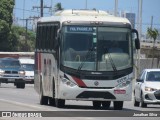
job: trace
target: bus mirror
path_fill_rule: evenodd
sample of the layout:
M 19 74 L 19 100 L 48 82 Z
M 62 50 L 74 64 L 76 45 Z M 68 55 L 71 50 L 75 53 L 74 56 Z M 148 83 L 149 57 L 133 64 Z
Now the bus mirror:
M 135 45 L 136 49 L 140 49 L 140 42 L 138 38 L 136 38 L 135 41 Z
M 140 49 L 140 42 L 138 32 L 136 29 L 132 29 L 132 34 L 133 32 L 136 36 L 135 41 L 135 45 L 136 49 Z

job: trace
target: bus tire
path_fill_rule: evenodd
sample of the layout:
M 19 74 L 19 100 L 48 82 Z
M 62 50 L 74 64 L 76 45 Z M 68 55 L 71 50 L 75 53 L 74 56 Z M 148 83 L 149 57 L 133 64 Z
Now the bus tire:
M 59 108 L 63 108 L 65 105 L 65 100 L 61 99 L 55 99 L 55 106 Z
M 102 107 L 105 109 L 109 109 L 111 102 L 112 101 L 102 101 Z
M 55 98 L 51 98 L 50 96 L 49 101 L 49 105 L 54 106 L 55 106 Z
M 114 101 L 114 110 L 122 110 L 123 106 L 123 101 Z
M 42 83 L 40 83 L 40 104 L 43 105 L 48 105 L 48 97 L 47 96 L 43 96 L 43 92 Z
M 53 96 L 49 98 L 49 105 L 54 106 L 55 106 L 55 86 L 54 77 L 53 80 L 53 86 L 52 84 L 53 88 L 52 91 L 53 91 L 52 95 L 53 93 Z
M 93 101 L 93 108 L 95 109 L 99 109 L 101 106 L 101 101 Z

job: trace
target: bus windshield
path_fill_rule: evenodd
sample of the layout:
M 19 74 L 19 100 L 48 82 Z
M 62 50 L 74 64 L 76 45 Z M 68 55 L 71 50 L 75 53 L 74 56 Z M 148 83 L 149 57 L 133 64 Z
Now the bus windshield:
M 131 30 L 128 28 L 106 27 L 76 26 L 64 26 L 63 29 L 62 41 L 61 46 L 62 44 L 61 55 L 61 64 L 66 67 L 83 70 L 90 71 L 110 71 L 121 70 L 126 69 L 132 67 L 132 53 Z

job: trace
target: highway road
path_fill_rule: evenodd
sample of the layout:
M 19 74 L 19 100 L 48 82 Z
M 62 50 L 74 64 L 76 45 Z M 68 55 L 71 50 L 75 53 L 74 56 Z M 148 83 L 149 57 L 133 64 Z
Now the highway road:
M 125 114 L 133 114 L 138 112 L 138 114 L 140 113 L 145 114 L 146 110 L 148 114 L 152 113 L 156 114 L 156 111 L 160 111 L 160 105 L 150 105 L 149 104 L 147 108 L 135 107 L 133 105 L 133 101 L 126 102 L 124 103 L 124 107 L 122 111 L 115 111 L 114 112 L 113 107 L 112 103 L 111 106 L 109 110 L 100 109 L 98 110 L 94 110 L 92 106 L 92 102 L 86 101 L 66 101 L 66 105 L 65 108 L 58 108 L 51 106 L 40 105 L 39 102 L 39 97 L 37 93 L 35 92 L 33 84 L 27 84 L 25 89 L 18 89 L 12 84 L 1 84 L 0 89 L 0 111 L 18 111 L 22 112 L 27 111 L 33 111 L 37 112 L 38 111 L 43 111 L 41 112 L 47 111 L 49 115 L 54 113 L 58 115 L 54 117 L 47 117 L 47 120 L 59 118 L 67 120 L 70 119 L 70 120 L 74 119 L 93 120 L 97 119 L 106 120 L 106 119 L 103 114 L 111 114 L 115 115 L 115 117 L 109 117 L 109 119 L 115 119 L 121 120 L 121 117 L 123 120 L 128 119 L 128 117 L 124 117 L 116 116 L 117 114 L 122 112 L 123 116 Z M 14 120 L 21 119 L 19 118 L 8 118 L 0 117 L 0 120 L 13 119 Z M 148 119 L 149 120 L 153 119 L 155 120 L 160 118 L 156 117 L 144 117 L 144 119 Z M 130 119 L 138 120 L 139 117 L 133 117 Z M 39 120 L 36 118 L 27 118 L 30 120 L 35 119 Z M 87 117 L 82 117 L 86 115 L 87 114 L 91 114 Z M 142 117 L 140 118 L 143 120 Z M 98 115 L 97 116 L 97 117 L 94 116 Z M 101 116 L 102 113 L 102 118 Z

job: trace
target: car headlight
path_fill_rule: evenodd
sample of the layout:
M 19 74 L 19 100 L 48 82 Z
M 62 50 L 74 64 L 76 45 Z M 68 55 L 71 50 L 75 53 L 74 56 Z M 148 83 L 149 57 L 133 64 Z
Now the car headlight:
M 21 75 L 25 75 L 25 71 L 19 71 L 20 76 Z
M 76 86 L 76 84 L 69 80 L 65 78 L 60 78 L 62 79 L 62 83 L 67 85 L 68 86 L 72 87 Z
M 145 91 L 156 91 L 158 89 L 147 87 L 145 87 Z
M 0 69 L 0 75 L 4 74 L 5 71 Z

